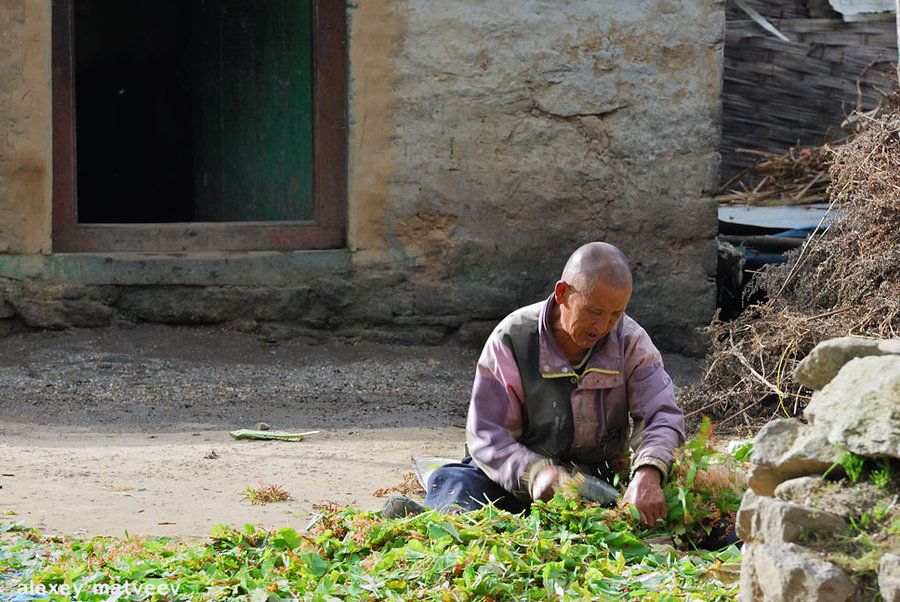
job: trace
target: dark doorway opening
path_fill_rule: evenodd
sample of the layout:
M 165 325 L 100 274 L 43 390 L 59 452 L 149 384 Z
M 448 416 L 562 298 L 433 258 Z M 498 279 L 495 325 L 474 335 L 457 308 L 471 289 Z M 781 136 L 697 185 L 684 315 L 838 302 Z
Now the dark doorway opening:
M 77 222 L 84 224 L 132 224 L 145 223 L 313 220 L 312 61 L 309 1 L 235 0 L 75 0 L 73 16 Z
M 192 24 L 190 4 L 181 0 L 158 0 L 154 2 L 122 2 L 118 0 L 76 0 L 74 18 L 78 211 L 79 223 L 128 223 L 193 221 L 196 217 L 194 186 L 194 135 L 193 106 L 196 101 L 192 79 Z

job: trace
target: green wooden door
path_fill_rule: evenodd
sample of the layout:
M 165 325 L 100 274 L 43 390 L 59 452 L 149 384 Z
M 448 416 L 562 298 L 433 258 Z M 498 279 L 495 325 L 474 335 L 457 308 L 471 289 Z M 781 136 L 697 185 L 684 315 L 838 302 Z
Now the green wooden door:
M 197 80 L 196 125 L 196 187 L 197 221 L 263 221 L 308 220 L 313 218 L 313 170 L 310 0 L 198 0 L 195 5 L 195 71 Z

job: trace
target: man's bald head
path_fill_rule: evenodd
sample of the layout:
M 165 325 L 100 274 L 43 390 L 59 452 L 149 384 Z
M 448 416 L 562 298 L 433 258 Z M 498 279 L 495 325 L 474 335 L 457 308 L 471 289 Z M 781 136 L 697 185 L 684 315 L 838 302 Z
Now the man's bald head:
M 632 288 L 632 277 L 629 262 L 623 252 L 613 245 L 603 242 L 592 242 L 579 247 L 569 258 L 564 268 L 561 279 L 579 291 L 586 293 L 592 290 L 599 281 L 608 286 L 618 289 Z

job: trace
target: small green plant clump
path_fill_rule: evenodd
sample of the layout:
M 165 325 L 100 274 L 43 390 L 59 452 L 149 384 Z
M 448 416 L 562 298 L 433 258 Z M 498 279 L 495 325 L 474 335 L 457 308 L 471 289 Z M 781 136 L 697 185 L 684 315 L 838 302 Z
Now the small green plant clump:
M 857 484 L 865 475 L 873 484 L 882 489 L 890 489 L 897 490 L 900 485 L 900 467 L 893 465 L 898 462 L 886 456 L 880 457 L 868 457 L 837 447 L 841 454 L 838 461 L 833 464 L 823 475 L 823 479 L 840 467 L 851 482 Z
M 287 501 L 294 498 L 279 485 L 270 484 L 268 485 L 260 478 L 257 488 L 248 487 L 244 492 L 240 493 L 243 499 L 249 500 L 252 505 L 262 505 L 273 502 L 278 502 Z
M 729 453 L 716 450 L 717 441 L 714 435 L 714 429 L 708 418 L 704 418 L 700 426 L 699 433 L 678 451 L 672 477 L 665 487 L 668 509 L 668 529 L 677 542 L 684 546 L 694 545 L 714 528 L 721 525 L 732 525 L 746 488 L 747 464 L 752 453 L 752 444 L 748 441 Z
M 816 549 L 824 553 L 826 558 L 847 572 L 858 586 L 857 600 L 878 600 L 877 573 L 880 559 L 885 553 L 900 554 L 900 484 L 900 461 L 886 457 L 867 457 L 845 450 L 840 450 L 840 458 L 822 476 L 830 478 L 810 496 L 811 504 L 845 518 L 849 526 L 848 534 L 816 541 Z
M 823 477 L 827 477 L 830 472 L 840 465 L 852 483 L 857 483 L 862 475 L 865 459 L 864 457 L 849 451 L 842 450 L 840 459 L 826 471 Z

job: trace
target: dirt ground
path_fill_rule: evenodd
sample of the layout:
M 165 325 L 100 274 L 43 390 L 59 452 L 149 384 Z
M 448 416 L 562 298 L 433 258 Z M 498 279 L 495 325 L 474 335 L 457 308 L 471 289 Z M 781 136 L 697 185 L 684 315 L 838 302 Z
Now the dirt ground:
M 222 329 L 123 324 L 107 329 L 25 334 L 0 340 L 0 520 L 14 520 L 49 534 L 121 535 L 131 533 L 206 537 L 217 524 L 304 528 L 315 512 L 313 506 L 327 501 L 370 509 L 380 508 L 384 499 L 373 496 L 376 490 L 399 484 L 410 469 L 410 455 L 462 456 L 465 414 L 477 350 L 450 346 L 403 347 L 361 342 L 261 341 L 253 335 Z M 227 433 L 237 428 L 250 428 L 261 421 L 278 430 L 320 431 L 298 442 L 233 440 Z M 254 505 L 242 495 L 249 489 L 260 482 L 281 487 L 294 498 L 287 502 Z M 667 367 L 677 383 L 683 384 L 699 377 L 699 362 L 680 356 L 666 356 Z

